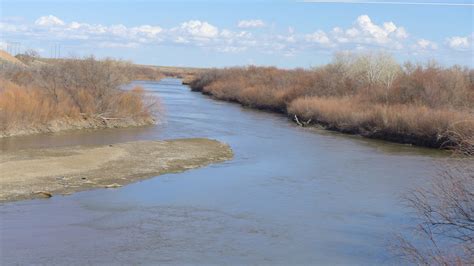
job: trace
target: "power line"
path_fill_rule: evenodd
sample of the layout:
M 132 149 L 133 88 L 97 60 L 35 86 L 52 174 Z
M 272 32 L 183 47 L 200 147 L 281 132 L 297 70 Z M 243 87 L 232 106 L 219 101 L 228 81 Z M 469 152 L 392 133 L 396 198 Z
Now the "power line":
M 19 42 L 7 42 L 7 52 L 12 55 L 14 56 L 20 53 L 21 51 L 21 43 Z

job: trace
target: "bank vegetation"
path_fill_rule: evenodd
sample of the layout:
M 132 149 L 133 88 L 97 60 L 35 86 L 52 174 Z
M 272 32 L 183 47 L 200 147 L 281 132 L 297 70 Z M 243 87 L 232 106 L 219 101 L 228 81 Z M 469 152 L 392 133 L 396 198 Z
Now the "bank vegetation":
M 251 66 L 209 70 L 201 73 L 189 84 L 193 90 L 209 94 L 218 99 L 237 102 L 249 107 L 285 113 L 301 125 L 318 125 L 333 130 L 375 138 L 429 147 L 458 148 L 471 148 L 474 137 L 474 70 L 458 66 L 444 67 L 435 63 L 419 64 L 406 63 L 400 66 L 389 54 L 383 53 L 351 54 L 347 53 L 338 53 L 330 64 L 308 70 L 303 69 L 285 70 L 272 67 L 259 67 Z
M 136 87 L 129 89 L 124 86 L 139 76 L 151 78 L 159 76 L 143 67 L 138 68 L 129 63 L 110 59 L 97 60 L 93 57 L 77 59 L 57 60 L 50 62 L 35 60 L 34 55 L 25 55 L 19 58 L 25 65 L 4 63 L 0 65 L 0 137 L 45 132 L 52 132 L 69 129 L 121 127 L 136 126 L 151 124 L 155 122 L 154 116 L 159 107 L 156 100 L 146 96 L 142 87 Z

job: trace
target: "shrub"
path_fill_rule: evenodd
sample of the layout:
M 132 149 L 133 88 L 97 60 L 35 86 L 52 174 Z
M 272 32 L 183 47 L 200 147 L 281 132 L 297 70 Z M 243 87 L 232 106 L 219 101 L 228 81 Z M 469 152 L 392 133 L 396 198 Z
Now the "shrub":
M 393 250 L 395 254 L 406 260 L 419 265 L 470 265 L 474 260 L 474 170 L 471 161 L 464 159 L 453 165 L 446 167 L 432 182 L 431 186 L 425 187 L 419 187 L 413 190 L 404 197 L 406 203 L 414 212 L 417 223 L 410 237 L 403 235 L 397 235 L 393 245 Z
M 96 120 L 98 124 L 103 124 L 109 120 L 115 120 L 114 126 L 148 123 L 152 123 L 156 102 L 147 103 L 144 99 L 144 90 L 140 88 L 135 88 L 130 91 L 121 90 L 121 86 L 130 81 L 133 76 L 131 72 L 129 63 L 107 59 L 100 61 L 90 57 L 84 59 L 58 60 L 52 63 L 45 63 L 25 68 L 20 68 L 15 66 L 5 67 L 1 70 L 0 103 L 0 116 L 3 134 L 8 131 L 12 134 L 17 130 L 38 129 L 59 120 L 68 122 L 86 119 Z
M 402 66 L 398 65 L 390 55 L 382 53 L 354 54 L 341 53 L 336 55 L 330 64 L 309 70 L 298 69 L 292 70 L 283 70 L 272 67 L 259 67 L 251 66 L 238 68 L 214 69 L 199 73 L 190 84 L 191 89 L 209 94 L 219 99 L 238 102 L 251 107 L 295 114 L 305 119 L 309 119 L 333 129 L 373 137 L 436 147 L 466 146 L 470 144 L 465 141 L 460 145 L 461 141 L 451 133 L 452 127 L 462 121 L 474 121 L 474 71 L 469 69 L 456 66 L 444 68 L 432 63 L 424 65 L 415 65 L 408 63 Z M 474 130 L 474 123 L 462 123 L 460 132 L 472 137 Z
M 299 98 L 291 103 L 288 108 L 288 114 L 296 115 L 301 119 L 306 120 L 310 119 L 331 129 L 349 133 L 359 134 L 370 137 L 383 138 L 394 141 L 416 144 L 433 147 L 456 145 L 461 143 L 449 133 L 455 126 L 458 134 L 473 135 L 474 129 L 473 125 L 457 125 L 452 121 L 466 121 L 472 117 L 463 112 L 446 109 L 434 109 L 421 105 L 398 105 L 376 104 L 368 105 L 353 97 L 337 98 L 330 98 L 310 97 L 308 98 Z

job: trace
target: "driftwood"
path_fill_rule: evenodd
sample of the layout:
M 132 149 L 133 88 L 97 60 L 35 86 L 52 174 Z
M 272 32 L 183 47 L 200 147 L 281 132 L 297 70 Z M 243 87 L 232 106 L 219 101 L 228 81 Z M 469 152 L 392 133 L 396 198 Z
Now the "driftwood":
M 296 122 L 299 126 L 304 127 L 308 126 L 311 121 L 311 119 L 307 120 L 306 122 L 302 121 L 300 122 L 296 114 L 294 116 Z
M 45 191 L 38 191 L 33 193 L 36 194 L 44 198 L 51 198 L 53 196 L 52 193 Z
M 107 185 L 103 186 L 106 188 L 117 188 L 122 187 L 122 185 L 115 183 Z
M 103 114 L 98 114 L 94 116 L 97 118 L 99 118 L 105 121 L 110 120 L 123 120 L 128 118 L 114 117 L 104 117 Z M 80 116 L 81 114 L 83 118 L 86 118 L 88 115 L 85 113 L 80 113 Z
M 104 120 L 123 120 L 127 118 L 112 118 L 108 117 L 98 116 L 100 118 Z

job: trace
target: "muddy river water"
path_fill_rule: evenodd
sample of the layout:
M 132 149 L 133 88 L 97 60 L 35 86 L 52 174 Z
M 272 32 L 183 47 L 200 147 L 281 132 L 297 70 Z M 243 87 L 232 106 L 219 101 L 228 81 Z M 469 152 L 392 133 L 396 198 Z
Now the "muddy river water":
M 12 138 L 0 140 L 0 150 L 85 144 L 101 144 L 146 139 L 166 139 L 192 137 L 206 137 L 229 143 L 236 156 L 230 161 L 177 174 L 163 175 L 117 189 L 100 189 L 47 199 L 0 204 L 0 264 L 138 264 L 166 263 L 173 264 L 195 263 L 238 264 L 392 264 L 398 261 L 387 252 L 387 246 L 394 234 L 403 230 L 413 222 L 407 217 L 408 211 L 400 202 L 400 196 L 414 186 L 429 181 L 446 155 L 442 152 L 343 135 L 314 129 L 300 128 L 283 116 L 246 109 L 238 105 L 214 100 L 199 93 L 192 92 L 177 79 L 166 79 L 159 82 L 134 82 L 143 86 L 147 91 L 160 97 L 164 109 L 160 124 L 152 127 L 65 133 Z

